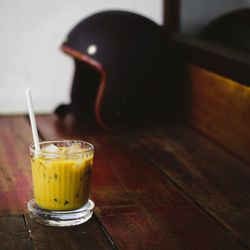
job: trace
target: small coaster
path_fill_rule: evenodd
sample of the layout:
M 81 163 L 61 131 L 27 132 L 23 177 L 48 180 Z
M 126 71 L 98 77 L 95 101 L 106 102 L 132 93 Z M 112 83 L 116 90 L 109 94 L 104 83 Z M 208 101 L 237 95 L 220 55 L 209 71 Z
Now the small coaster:
M 73 226 L 81 224 L 87 221 L 92 217 L 93 211 L 95 205 L 93 201 L 92 200 L 88 200 L 88 201 L 84 206 L 80 208 L 75 210 L 61 211 L 52 211 L 44 209 L 39 208 L 34 199 L 31 199 L 27 204 L 28 209 L 31 219 L 40 224 L 51 226 L 60 227 Z

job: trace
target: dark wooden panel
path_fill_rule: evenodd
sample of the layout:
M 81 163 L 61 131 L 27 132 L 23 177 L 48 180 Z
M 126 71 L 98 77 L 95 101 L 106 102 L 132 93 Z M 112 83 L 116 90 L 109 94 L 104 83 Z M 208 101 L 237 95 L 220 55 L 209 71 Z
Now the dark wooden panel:
M 231 234 L 224 230 L 224 228 L 216 222 L 193 201 L 175 187 L 169 179 L 158 172 L 151 163 L 135 150 L 131 150 L 131 146 L 128 142 L 124 143 L 124 140 L 128 140 L 133 146 L 134 142 L 129 140 L 130 133 L 104 132 L 92 133 L 94 132 L 83 131 L 81 136 L 78 132 L 64 130 L 58 123 L 54 116 L 46 117 L 38 117 L 38 125 L 42 136 L 46 139 L 57 138 L 78 138 L 87 140 L 95 144 L 96 152 L 92 188 L 92 195 L 97 207 L 97 214 L 118 246 L 122 249 L 167 249 L 244 249 Z
M 32 143 L 30 127 L 25 118 L 21 117 L 12 117 L 9 116 L 5 117 L 0 117 L 0 172 L 1 170 L 0 179 L 0 214 L 9 212 L 14 213 L 18 213 L 26 211 L 26 203 L 31 199 L 32 195 L 32 191 L 31 170 L 29 156 L 29 144 Z
M 176 57 L 181 61 L 194 64 L 201 67 L 205 68 L 225 77 L 232 79 L 246 86 L 250 86 L 250 55 L 239 51 L 228 48 L 225 46 L 221 46 L 205 41 L 193 36 L 193 37 L 177 34 L 172 34 L 171 38 L 175 49 Z
M 195 66 L 188 66 L 189 75 L 190 93 L 190 114 L 189 118 L 193 125 L 215 141 L 247 162 L 250 163 L 250 87 L 244 86 L 236 82 L 216 74 Z
M 164 13 L 164 26 L 168 32 L 171 31 L 179 31 L 180 25 L 180 0 L 164 0 L 164 9 L 163 7 Z
M 87 222 L 81 225 L 72 227 L 60 228 L 44 226 L 36 223 L 31 220 L 28 215 L 25 215 L 26 222 L 28 227 L 30 231 L 30 237 L 32 238 L 35 249 L 39 250 L 52 249 L 88 249 L 90 250 L 95 249 L 116 249 L 103 233 L 95 219 L 93 218 Z
M 34 249 L 32 241 L 29 235 L 28 229 L 25 223 L 23 215 L 11 215 L 7 214 L 9 215 L 0 215 L 0 249 L 5 250 L 25 250 Z
M 172 127 L 167 127 L 163 129 L 145 131 L 136 133 L 133 137 L 128 137 L 124 142 L 128 147 L 132 148 L 141 154 L 163 173 L 171 178 L 176 185 L 177 185 L 215 219 L 219 223 L 235 236 L 244 245 L 250 247 L 250 198 L 249 194 L 250 188 L 250 166 L 242 162 L 237 158 L 226 152 L 221 148 L 202 136 L 194 130 L 180 125 Z

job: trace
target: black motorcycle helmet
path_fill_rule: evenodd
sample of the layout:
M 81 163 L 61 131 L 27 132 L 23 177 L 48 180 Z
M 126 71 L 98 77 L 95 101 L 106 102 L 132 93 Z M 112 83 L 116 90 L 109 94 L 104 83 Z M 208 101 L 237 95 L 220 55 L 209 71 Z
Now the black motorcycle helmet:
M 68 35 L 62 46 L 63 51 L 74 58 L 75 62 L 75 71 L 71 93 L 71 103 L 68 105 L 62 105 L 57 108 L 56 112 L 60 117 L 64 117 L 67 112 L 71 113 L 79 120 L 91 123 L 95 122 L 103 127 L 107 127 L 117 124 L 122 124 L 140 120 L 153 119 L 162 115 L 166 116 L 175 96 L 176 83 L 175 68 L 176 62 L 175 57 L 170 48 L 167 37 L 163 28 L 152 21 L 140 15 L 122 11 L 107 11 L 92 15 L 76 25 Z

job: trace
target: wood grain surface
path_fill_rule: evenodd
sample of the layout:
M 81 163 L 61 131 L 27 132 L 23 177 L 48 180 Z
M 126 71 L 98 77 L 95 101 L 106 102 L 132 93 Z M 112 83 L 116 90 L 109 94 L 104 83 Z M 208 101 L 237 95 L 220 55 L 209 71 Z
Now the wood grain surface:
M 76 227 L 64 228 L 51 228 L 37 224 L 30 220 L 27 212 L 26 203 L 33 197 L 32 190 L 31 167 L 29 157 L 29 144 L 32 143 L 30 127 L 27 118 L 20 116 L 5 116 L 7 117 L 0 116 L 0 168 L 1 172 L 0 177 L 0 249 L 78 249 L 115 249 L 116 247 L 106 231 L 95 216 L 87 223 Z
M 24 117 L 13 117 L 5 116 L 7 117 L 0 116 L 0 172 L 1 170 L 0 179 L 0 214 L 13 213 L 18 213 L 27 211 L 26 206 L 27 202 L 32 198 L 32 188 L 31 171 L 29 153 L 29 145 L 32 143 L 31 132 L 28 122 Z
M 150 159 L 154 159 L 157 155 L 156 152 L 147 152 L 149 159 L 145 157 L 145 153 L 138 151 L 137 143 L 131 135 L 131 132 L 96 132 L 83 130 L 82 132 L 66 129 L 52 116 L 43 116 L 38 118 L 38 125 L 40 133 L 44 139 L 63 138 L 71 138 L 87 140 L 93 143 L 96 148 L 96 152 L 92 186 L 92 196 L 96 204 L 96 213 L 120 249 L 160 249 L 164 246 L 165 249 L 245 249 L 244 245 L 227 229 L 207 213 L 205 209 L 198 205 L 194 198 L 185 192 L 168 176 L 162 174 Z M 165 161 L 165 164 L 171 168 L 175 166 L 174 162 Z M 185 168 L 178 174 L 185 174 Z M 191 182 L 194 180 L 190 178 L 186 182 Z M 195 150 L 192 155 L 195 157 Z M 193 182 L 194 187 L 197 184 Z M 177 144 L 182 142 L 176 141 Z
M 34 246 L 31 239 L 29 235 L 29 230 L 25 222 L 24 217 L 21 213 L 21 215 L 11 215 L 7 214 L 5 215 L 0 215 L 0 249 L 3 250 L 29 250 L 34 249 Z
M 137 132 L 132 136 L 133 140 L 129 139 L 125 140 L 126 145 L 139 152 L 164 174 L 172 179 L 171 180 L 203 209 L 207 212 L 228 231 L 232 234 L 244 245 L 250 247 L 250 240 L 249 236 L 250 228 L 250 198 L 249 194 L 250 186 L 250 167 L 221 148 L 205 138 L 194 130 L 185 126 L 175 125 L 177 126 L 161 129 Z
M 115 249 L 115 247 L 107 238 L 99 226 L 96 222 L 95 217 L 85 223 L 77 226 L 72 227 L 60 228 L 44 226 L 36 223 L 31 220 L 28 214 L 25 215 L 25 220 L 29 229 L 29 233 L 35 247 L 35 249 L 40 250 L 51 249 L 55 250 L 68 249 L 84 249 L 88 250 L 99 249 Z
M 242 85 L 234 81 L 198 67 L 191 65 L 188 69 L 189 74 L 190 92 L 190 119 L 193 125 L 216 142 L 238 156 L 246 162 L 250 163 L 250 87 Z

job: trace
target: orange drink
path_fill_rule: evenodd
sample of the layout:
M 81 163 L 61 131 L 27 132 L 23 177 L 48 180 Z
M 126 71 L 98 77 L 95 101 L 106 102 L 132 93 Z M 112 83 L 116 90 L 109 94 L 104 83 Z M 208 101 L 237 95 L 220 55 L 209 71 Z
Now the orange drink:
M 32 217 L 36 219 L 43 224 L 47 224 L 44 221 L 48 222 L 48 217 L 50 219 L 48 224 L 61 226 L 62 225 L 72 225 L 72 222 L 80 224 L 79 220 L 75 220 L 79 215 L 83 222 L 88 217 L 90 218 L 92 214 L 94 203 L 89 198 L 94 152 L 94 146 L 84 141 L 63 140 L 65 141 L 56 141 L 40 142 L 40 150 L 36 151 L 33 144 L 30 148 L 32 173 L 33 185 L 34 199 L 28 203 L 28 208 Z M 59 225 L 58 221 L 67 221 Z M 83 213 L 88 212 L 86 217 Z

